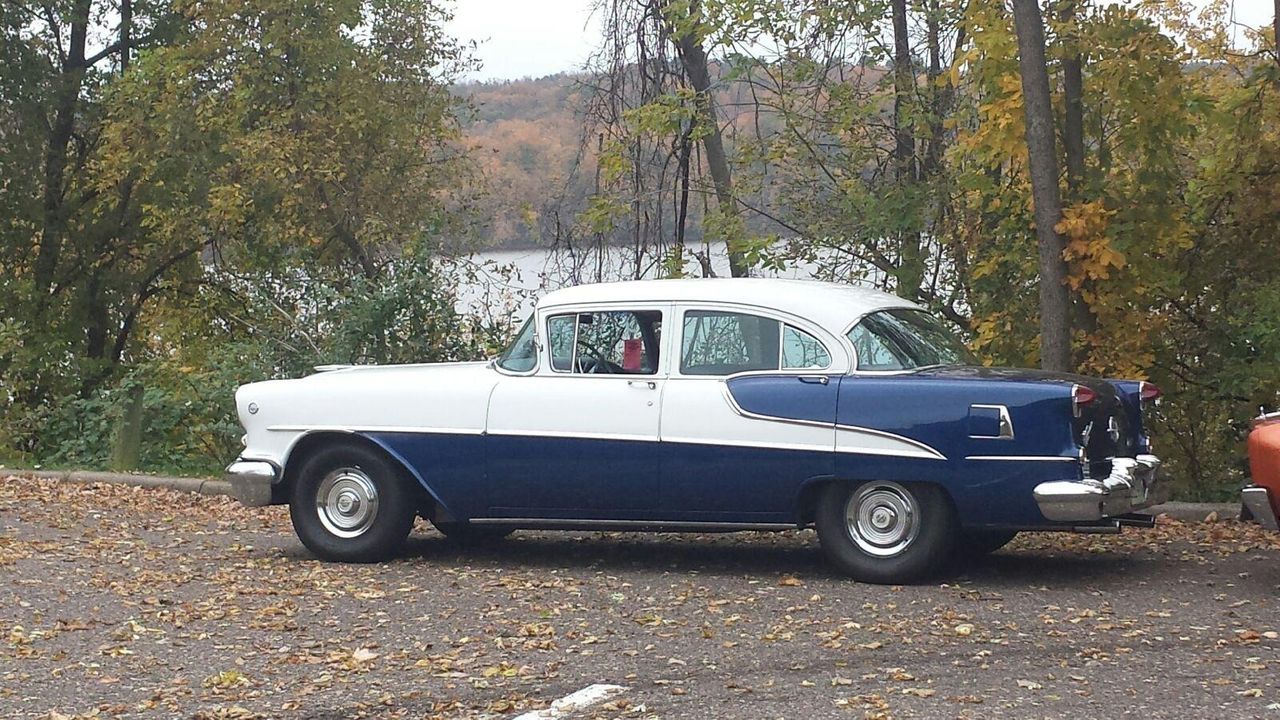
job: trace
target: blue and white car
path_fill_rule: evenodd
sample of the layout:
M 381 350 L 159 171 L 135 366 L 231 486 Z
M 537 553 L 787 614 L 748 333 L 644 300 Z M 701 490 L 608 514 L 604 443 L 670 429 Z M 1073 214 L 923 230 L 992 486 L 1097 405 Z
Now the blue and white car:
M 300 379 L 259 382 L 240 387 L 235 399 L 246 434 L 244 452 L 227 470 L 238 498 L 246 505 L 289 504 L 296 534 L 316 556 L 339 561 L 377 561 L 395 554 L 419 514 L 455 540 L 497 539 L 516 529 L 722 531 L 815 528 L 824 551 L 838 569 L 862 581 L 894 583 L 923 578 L 957 554 L 991 552 L 1022 531 L 1118 532 L 1122 525 L 1151 525 L 1151 517 L 1133 513 L 1160 500 L 1156 458 L 1143 428 L 1143 408 L 1160 392 L 1148 383 L 979 366 L 944 324 L 911 302 L 879 291 L 845 285 L 771 279 L 712 279 L 622 282 L 574 287 L 546 294 L 505 354 L 489 362 L 335 368 Z

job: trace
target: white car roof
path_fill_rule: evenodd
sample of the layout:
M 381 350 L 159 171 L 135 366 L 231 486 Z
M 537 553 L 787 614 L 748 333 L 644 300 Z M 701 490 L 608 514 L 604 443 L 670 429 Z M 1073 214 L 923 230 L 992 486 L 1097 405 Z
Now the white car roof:
M 697 303 L 723 303 L 752 306 L 776 310 L 809 320 L 836 335 L 843 333 L 855 319 L 871 311 L 889 308 L 920 308 L 916 304 L 891 294 L 863 286 L 806 280 L 754 278 L 706 278 L 627 281 L 574 286 L 547 293 L 538 303 L 539 309 L 596 303 L 653 302 Z

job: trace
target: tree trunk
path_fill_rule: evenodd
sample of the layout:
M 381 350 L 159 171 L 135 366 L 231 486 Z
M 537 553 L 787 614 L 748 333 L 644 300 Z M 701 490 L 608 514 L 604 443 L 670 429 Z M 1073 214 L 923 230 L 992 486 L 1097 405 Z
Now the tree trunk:
M 1274 0 L 1273 15 L 1273 48 L 1275 51 L 1277 64 L 1280 65 L 1280 0 Z M 1278 77 L 1277 84 L 1280 85 L 1280 77 Z
M 69 45 L 57 82 L 54 114 L 45 149 L 42 206 L 43 215 L 40 242 L 33 273 L 37 291 L 47 292 L 53 284 L 66 232 L 66 219 L 64 211 L 65 181 L 70 141 L 73 134 L 80 93 L 86 69 L 85 57 L 88 22 L 92 0 L 77 0 L 72 11 Z
M 915 141 L 909 110 L 911 97 L 915 90 L 915 78 L 910 49 L 910 38 L 908 33 L 906 0 L 891 0 L 894 41 L 894 162 L 895 180 L 901 190 L 908 192 L 919 180 L 915 160 Z M 924 275 L 921 232 L 917 229 L 902 231 L 899 240 L 899 265 L 895 274 L 898 294 L 918 300 Z
M 944 107 L 947 99 L 943 89 L 938 86 L 941 75 L 940 12 L 939 3 L 935 0 L 926 4 L 926 39 L 928 51 L 928 68 L 927 72 L 930 115 L 929 120 L 929 139 L 921 170 L 922 178 L 927 179 L 933 176 L 940 168 L 945 131 L 943 119 L 946 111 Z M 957 32 L 962 37 L 964 27 L 958 27 Z
M 1082 70 L 1083 60 L 1076 23 L 1081 3 L 1088 0 L 1066 0 L 1060 8 L 1060 19 L 1065 29 L 1061 39 L 1064 45 L 1063 74 L 1064 113 L 1061 135 L 1066 163 L 1068 202 L 1075 204 L 1089 200 L 1086 182 L 1083 106 L 1083 83 Z M 1097 330 L 1097 319 L 1091 307 L 1084 300 L 1082 294 L 1073 299 L 1073 325 L 1091 337 Z M 1077 359 L 1082 362 L 1088 354 L 1088 347 L 1081 347 L 1077 354 Z M 1083 289 L 1091 289 L 1091 284 L 1086 278 Z
M 733 193 L 732 175 L 723 144 L 723 139 L 712 94 L 708 60 L 700 41 L 691 30 L 674 37 L 683 69 L 696 93 L 698 122 L 702 127 L 702 142 L 715 192 L 719 211 L 727 218 L 737 218 L 740 214 Z M 728 251 L 731 276 L 744 277 L 748 275 L 748 268 L 742 251 L 733 247 L 734 238 L 730 237 Z M 699 3 L 695 0 L 689 4 L 689 14 L 697 18 L 700 14 Z M 668 20 L 669 28 L 673 24 Z
M 687 130 L 681 135 L 679 148 L 678 163 L 678 183 L 677 210 L 675 226 L 676 233 L 673 254 L 678 260 L 678 265 L 675 269 L 679 276 L 683 276 L 684 272 L 686 226 L 688 214 L 690 186 L 690 164 L 692 149 L 692 132 L 694 127 L 691 123 Z
M 1063 39 L 1066 52 L 1062 65 L 1063 69 L 1064 117 L 1062 137 L 1065 154 L 1069 197 L 1076 203 L 1084 199 L 1085 152 L 1084 148 L 1082 55 L 1080 51 L 1078 35 L 1075 26 L 1078 9 L 1077 0 L 1069 0 L 1062 6 L 1061 19 L 1068 30 Z
M 1024 99 L 1029 169 L 1031 178 L 1039 259 L 1040 287 L 1041 366 L 1046 370 L 1066 371 L 1071 369 L 1071 340 L 1070 299 L 1066 283 L 1067 267 L 1063 256 L 1064 240 L 1054 227 L 1062 218 L 1054 124 L 1045 51 L 1044 29 L 1038 0 L 1013 0 L 1014 20 L 1019 49 L 1019 62 Z

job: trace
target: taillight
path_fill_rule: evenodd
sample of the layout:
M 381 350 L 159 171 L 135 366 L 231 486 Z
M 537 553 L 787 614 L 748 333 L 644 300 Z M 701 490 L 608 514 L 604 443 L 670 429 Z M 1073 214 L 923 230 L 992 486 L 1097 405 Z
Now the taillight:
M 1091 403 L 1097 398 L 1097 394 L 1087 387 L 1078 384 L 1073 386 L 1072 391 L 1073 413 L 1076 417 L 1080 417 L 1083 407 Z
M 1153 383 L 1142 381 L 1139 385 L 1139 394 L 1141 401 L 1146 402 L 1154 401 L 1161 397 L 1162 393 L 1161 389 Z

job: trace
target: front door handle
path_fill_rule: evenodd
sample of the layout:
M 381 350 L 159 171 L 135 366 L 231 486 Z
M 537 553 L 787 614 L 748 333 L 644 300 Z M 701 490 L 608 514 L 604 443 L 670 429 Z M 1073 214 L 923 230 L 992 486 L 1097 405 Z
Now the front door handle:
M 826 376 L 799 376 L 799 379 L 802 383 L 828 385 L 830 379 Z
M 650 390 L 656 390 L 656 381 L 650 381 L 628 380 L 628 386 L 636 388 L 646 388 Z

